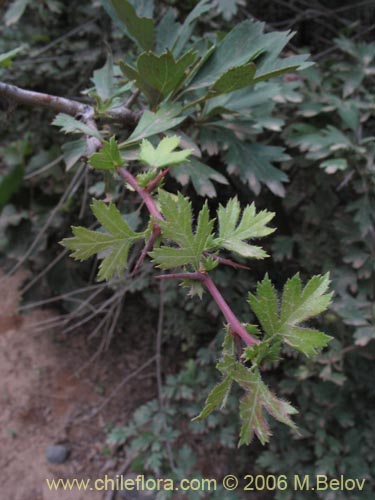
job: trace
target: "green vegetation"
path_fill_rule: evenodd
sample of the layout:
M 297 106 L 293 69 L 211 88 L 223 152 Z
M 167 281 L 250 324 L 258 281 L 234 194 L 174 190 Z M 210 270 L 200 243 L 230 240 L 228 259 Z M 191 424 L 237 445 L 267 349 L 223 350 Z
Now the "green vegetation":
M 189 12 L 178 2 L 161 2 L 157 9 L 151 1 L 109 0 L 87 1 L 69 10 L 62 2 L 50 0 L 36 4 L 29 2 L 9 2 L 0 43 L 0 111 L 4 117 L 0 185 L 0 247 L 3 263 L 12 272 L 24 265 L 35 273 L 24 291 L 46 301 L 47 291 L 59 300 L 66 313 L 62 325 L 67 331 L 96 319 L 95 332 L 110 339 L 115 325 L 128 321 L 126 297 L 135 296 L 140 304 L 130 320 L 145 331 L 145 313 L 159 321 L 157 349 L 158 397 L 139 408 L 130 423 L 110 430 L 108 441 L 126 446 L 135 458 L 133 467 L 148 473 L 185 476 L 193 471 L 202 449 L 209 454 L 225 449 L 238 470 L 252 470 L 277 474 L 344 474 L 356 477 L 374 478 L 374 421 L 369 402 L 373 396 L 375 321 L 375 204 L 374 129 L 375 107 L 371 80 L 375 72 L 375 47 L 350 24 L 336 29 L 337 38 L 316 61 L 304 50 L 291 52 L 292 32 L 275 30 L 252 18 L 242 1 L 193 1 Z M 159 357 L 162 342 L 182 361 L 169 372 Z M 324 497 L 324 492 L 295 492 L 292 499 Z M 276 499 L 290 499 L 290 490 L 272 493 Z M 97 306 L 93 313 L 81 305 L 92 302 Z M 31 27 L 25 20 L 32 15 L 39 21 Z M 343 498 L 340 491 L 330 493 L 333 500 Z M 166 491 L 157 498 L 173 498 Z

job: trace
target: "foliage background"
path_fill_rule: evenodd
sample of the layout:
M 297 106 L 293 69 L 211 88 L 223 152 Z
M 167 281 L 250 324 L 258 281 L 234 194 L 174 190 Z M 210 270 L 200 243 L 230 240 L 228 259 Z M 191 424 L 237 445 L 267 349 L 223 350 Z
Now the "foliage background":
M 230 404 L 223 414 L 215 413 L 202 423 L 186 424 L 199 410 L 209 388 L 218 379 L 214 369 L 215 348 L 220 342 L 221 318 L 208 296 L 191 302 L 183 291 L 166 282 L 162 291 L 164 307 L 163 358 L 165 407 L 162 412 L 156 399 L 137 410 L 132 423 L 112 429 L 108 440 L 127 444 L 138 457 L 133 467 L 152 473 L 173 469 L 176 476 L 186 475 L 199 466 L 202 453 L 236 465 L 236 471 L 250 472 L 345 475 L 352 477 L 374 477 L 375 449 L 374 444 L 375 420 L 370 404 L 374 397 L 375 196 L 374 99 L 371 79 L 375 73 L 374 8 L 371 2 L 281 2 L 216 1 L 214 13 L 206 14 L 197 27 L 201 34 L 230 29 L 239 20 L 252 16 L 267 22 L 269 29 L 292 29 L 298 31 L 287 49 L 294 53 L 300 50 L 310 52 L 317 64 L 302 74 L 281 78 L 277 88 L 269 86 L 263 102 L 259 97 L 251 110 L 252 141 L 259 146 L 277 147 L 278 162 L 269 168 L 270 181 L 246 184 L 226 169 L 215 144 L 223 138 L 208 137 L 206 153 L 209 164 L 219 175 L 225 175 L 230 184 L 222 185 L 205 180 L 202 187 L 185 184 L 183 191 L 193 197 L 196 209 L 202 205 L 202 194 L 211 194 L 213 207 L 235 192 L 243 202 L 255 201 L 258 207 L 276 211 L 277 233 L 266 241 L 272 258 L 253 266 L 250 272 L 237 273 L 227 268 L 217 272 L 216 279 L 230 302 L 241 309 L 239 298 L 252 289 L 266 270 L 279 285 L 299 269 L 304 280 L 313 274 L 333 271 L 335 298 L 331 311 L 320 318 L 319 328 L 336 338 L 314 362 L 295 356 L 281 366 L 269 366 L 267 381 L 301 410 L 296 420 L 302 435 L 292 437 L 290 431 L 275 425 L 273 441 L 265 448 L 236 449 L 237 418 Z M 124 335 L 122 326 L 147 308 L 148 318 L 141 328 L 150 331 L 160 315 L 160 291 L 149 266 L 133 284 L 125 279 L 109 288 L 99 287 L 92 281 L 97 264 L 78 265 L 69 259 L 58 244 L 78 218 L 89 226 L 93 221 L 87 206 L 88 195 L 110 194 L 136 221 L 140 214 L 135 200 L 123 200 L 121 191 L 97 174 L 77 175 L 77 166 L 67 172 L 60 152 L 64 137 L 49 125 L 53 117 L 48 111 L 18 107 L 6 102 L 1 107 L 0 245 L 2 264 L 9 270 L 26 265 L 34 275 L 24 290 L 25 303 L 54 299 L 61 311 L 67 332 L 85 321 L 95 341 L 109 346 L 113 335 Z M 67 2 L 48 0 L 41 2 L 19 2 L 11 24 L 0 28 L 0 54 L 22 45 L 24 49 L 10 69 L 1 69 L 7 82 L 26 88 L 81 99 L 80 91 L 91 87 L 92 72 L 105 64 L 110 46 L 114 59 L 133 46 L 104 14 L 99 1 Z M 159 2 L 161 10 L 172 3 L 183 18 L 196 2 Z M 101 305 L 94 319 L 84 301 Z M 370 499 L 370 490 L 359 495 L 344 497 Z M 270 498 L 291 498 L 289 490 Z M 89 325 L 92 320 L 99 319 L 99 330 Z M 4 12 L 15 3 L 5 1 Z M 329 498 L 343 498 L 339 491 Z

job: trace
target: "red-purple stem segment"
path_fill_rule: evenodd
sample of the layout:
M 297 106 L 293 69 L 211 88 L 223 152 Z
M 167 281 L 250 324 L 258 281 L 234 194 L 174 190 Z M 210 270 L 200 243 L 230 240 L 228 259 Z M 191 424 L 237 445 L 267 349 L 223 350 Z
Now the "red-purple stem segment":
M 162 179 L 169 173 L 170 169 L 170 167 L 169 167 L 160 172 L 146 187 L 145 190 L 149 192 L 152 192 Z
M 249 334 L 237 318 L 225 300 L 208 274 L 204 272 L 193 272 L 191 273 L 178 273 L 158 276 L 159 279 L 173 278 L 180 279 L 191 279 L 201 281 L 211 295 L 223 314 L 228 323 L 229 329 L 233 335 L 238 335 L 249 347 L 260 342 Z M 129 171 L 124 168 L 118 168 L 120 174 L 128 183 L 142 198 L 150 214 L 154 216 L 156 220 L 164 220 L 164 218 L 158 209 L 150 193 L 139 185 L 135 177 Z M 137 271 L 143 261 L 147 252 L 150 250 L 155 240 L 160 234 L 160 224 L 154 223 L 153 233 L 145 247 L 135 268 Z
M 139 258 L 136 263 L 133 270 L 132 271 L 131 276 L 134 276 L 136 274 L 143 263 L 147 255 L 153 248 L 155 241 L 157 238 L 161 233 L 160 227 L 158 223 L 155 222 L 153 228 L 151 235 L 149 239 L 143 248 Z
M 201 281 L 211 295 L 223 314 L 228 324 L 230 332 L 239 336 L 248 346 L 252 346 L 260 342 L 249 334 L 237 318 L 217 288 L 215 284 L 207 273 L 197 272 L 193 272 L 191 273 L 177 273 L 164 275 L 160 275 L 156 278 L 161 279 L 173 278 L 178 279 L 189 279 Z
M 155 202 L 149 192 L 145 189 L 141 187 L 138 183 L 136 179 L 129 171 L 124 168 L 119 168 L 118 171 L 120 174 L 136 192 L 140 195 L 144 202 L 150 214 L 154 216 L 157 220 L 164 220 L 162 215 L 156 206 Z

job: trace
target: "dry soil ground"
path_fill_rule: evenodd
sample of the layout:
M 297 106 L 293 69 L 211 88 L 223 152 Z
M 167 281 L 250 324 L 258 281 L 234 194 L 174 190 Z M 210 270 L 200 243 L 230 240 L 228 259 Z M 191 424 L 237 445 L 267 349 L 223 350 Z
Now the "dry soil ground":
M 21 316 L 17 314 L 17 306 L 20 298 L 18 288 L 26 276 L 19 274 L 10 278 L 0 277 L 0 500 L 103 500 L 107 496 L 101 492 L 49 491 L 46 482 L 46 478 L 93 478 L 116 474 L 126 459 L 126 452 L 111 454 L 106 443 L 107 426 L 126 422 L 135 407 L 155 395 L 155 384 L 152 365 L 135 383 L 125 385 L 114 398 L 108 402 L 108 396 L 125 377 L 150 357 L 146 349 L 133 347 L 126 352 L 113 349 L 93 362 L 82 372 L 77 372 L 96 350 L 86 344 L 86 336 L 76 332 L 67 339 L 59 337 L 59 332 L 46 330 L 37 332 L 32 327 L 47 315 L 56 314 L 50 311 L 35 311 L 29 315 Z M 66 443 L 71 449 L 69 460 L 60 465 L 51 465 L 45 458 L 46 447 L 55 443 Z M 101 411 L 96 412 L 105 403 Z

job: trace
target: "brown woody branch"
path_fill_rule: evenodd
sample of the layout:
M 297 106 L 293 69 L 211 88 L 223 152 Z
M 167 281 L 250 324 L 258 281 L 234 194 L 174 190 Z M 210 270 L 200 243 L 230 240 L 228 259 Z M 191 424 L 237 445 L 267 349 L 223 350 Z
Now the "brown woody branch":
M 4 82 L 0 82 L 0 98 L 23 105 L 46 108 L 57 113 L 61 112 L 76 117 L 82 117 L 85 121 L 85 117 L 94 117 L 94 108 L 89 104 L 85 104 L 75 100 L 53 95 L 27 90 L 21 88 Z M 139 120 L 139 115 L 123 105 L 110 111 L 106 114 L 109 119 L 133 125 Z

